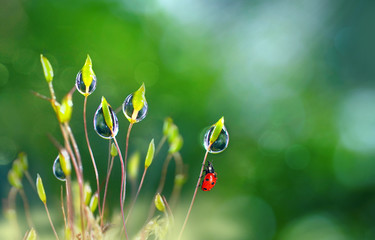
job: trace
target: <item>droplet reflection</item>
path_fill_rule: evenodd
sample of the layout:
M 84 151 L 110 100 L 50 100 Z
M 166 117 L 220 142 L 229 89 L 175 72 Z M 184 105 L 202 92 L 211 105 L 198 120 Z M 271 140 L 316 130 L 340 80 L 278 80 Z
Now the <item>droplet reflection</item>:
M 93 77 L 92 82 L 90 86 L 88 87 L 88 91 L 86 91 L 87 89 L 85 84 L 84 83 L 82 76 L 82 71 L 79 71 L 76 77 L 76 87 L 79 92 L 84 95 L 90 95 L 96 88 L 96 77 L 94 74 Z
M 60 161 L 59 155 L 58 155 L 54 162 L 53 167 L 53 173 L 56 178 L 61 181 L 66 181 L 66 177 L 62 169 Z
M 127 119 L 129 120 L 133 117 L 132 116 L 134 109 L 132 101 L 133 97 L 133 94 L 129 94 L 124 101 L 122 108 L 124 114 Z M 146 101 L 145 100 L 143 108 L 139 111 L 135 120 L 138 122 L 142 120 L 146 117 L 148 109 L 148 105 Z
M 105 121 L 102 107 L 101 103 L 94 116 L 94 128 L 98 135 L 106 139 L 111 139 L 112 137 L 117 135 L 119 128 L 118 120 L 117 117 L 111 107 L 109 105 L 109 110 L 113 124 L 113 126 L 112 130 L 108 127 Z
M 204 148 L 210 152 L 211 153 L 219 153 L 223 151 L 227 148 L 229 141 L 229 135 L 224 125 L 219 136 L 216 141 L 212 144 L 210 148 L 209 149 L 210 142 L 210 138 L 213 132 L 214 126 L 213 126 L 211 127 L 210 127 L 206 133 L 205 133 L 203 142 L 204 146 Z

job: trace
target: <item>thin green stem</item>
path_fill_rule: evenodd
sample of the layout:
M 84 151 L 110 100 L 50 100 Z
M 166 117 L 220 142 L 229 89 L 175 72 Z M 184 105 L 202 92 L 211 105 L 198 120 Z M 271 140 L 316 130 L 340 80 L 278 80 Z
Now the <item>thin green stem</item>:
M 166 136 L 163 136 L 158 145 L 155 152 L 155 156 L 153 157 L 157 157 L 156 156 L 159 152 L 164 144 L 167 138 Z
M 121 182 L 120 199 L 120 205 L 122 217 L 123 223 L 123 228 L 125 232 L 125 236 L 127 240 L 128 238 L 126 227 L 124 211 L 124 203 L 123 199 L 124 183 L 125 182 L 124 179 L 126 179 L 126 174 L 125 170 L 124 163 L 120 149 L 117 141 L 114 135 L 113 138 L 113 139 L 116 146 L 121 163 Z
M 102 215 L 101 218 L 103 219 L 104 212 L 106 199 L 107 192 L 109 180 L 113 166 L 114 158 L 114 157 L 113 155 L 110 161 L 110 164 L 108 168 L 107 173 L 105 187 L 103 201 L 102 211 Z M 103 227 L 102 225 L 101 227 Z
M 53 224 L 48 208 L 46 203 L 44 203 L 45 208 L 47 213 L 48 218 L 53 231 L 57 240 L 59 240 L 59 238 Z
M 137 191 L 136 195 L 133 201 L 129 210 L 129 212 L 125 221 L 126 224 L 131 214 L 135 204 L 140 191 L 142 187 L 145 176 L 148 168 L 145 168 L 141 179 L 140 184 Z
M 201 169 L 197 182 L 193 196 L 191 202 L 189 209 L 184 222 L 181 230 L 179 234 L 178 239 L 179 240 L 181 239 L 182 235 L 187 223 L 193 205 L 195 200 L 198 188 L 200 183 L 201 177 L 202 176 L 205 165 L 205 164 L 209 151 L 207 150 L 204 157 Z M 207 148 L 209 149 L 211 146 L 211 145 Z
M 67 131 L 69 131 L 65 128 L 66 124 L 64 126 L 60 124 L 61 129 L 64 139 L 65 143 L 65 147 L 68 152 L 73 164 L 76 174 L 79 187 L 80 199 L 80 212 L 81 226 L 82 236 L 83 240 L 85 239 L 84 228 L 84 215 L 83 211 L 85 204 L 84 206 L 83 187 L 83 181 L 82 177 L 81 172 L 77 163 L 76 157 L 74 155 L 70 145 L 69 140 L 68 134 Z
M 176 182 L 174 182 L 174 184 L 170 199 L 170 205 L 173 209 L 176 204 L 181 191 L 181 185 L 176 184 Z M 175 172 L 175 176 L 177 176 L 179 174 L 183 174 L 183 161 L 180 153 L 178 152 L 177 152 L 173 154 L 176 166 Z
M 125 170 L 127 166 L 127 160 L 128 152 L 129 142 L 130 134 L 133 124 L 134 123 L 130 123 L 127 131 L 126 144 L 125 149 L 124 162 L 124 166 Z M 124 186 L 124 190 L 122 198 L 122 201 L 125 201 L 126 189 L 126 171 L 125 173 Z M 121 155 L 120 152 L 119 155 Z
M 33 227 L 33 223 L 31 218 L 29 206 L 26 195 L 25 194 L 23 189 L 20 189 L 19 192 L 23 201 L 24 207 L 26 218 L 27 221 L 30 228 L 32 228 Z
M 25 175 L 30 184 L 35 192 L 36 192 L 36 188 L 33 180 L 28 171 L 26 169 L 25 174 Z
M 100 193 L 99 176 L 95 160 L 92 149 L 90 143 L 88 135 L 87 127 L 86 114 L 87 104 L 87 100 L 88 96 L 85 96 L 84 101 L 83 114 L 84 126 L 85 136 L 88 148 L 92 162 L 94 169 L 96 180 L 97 185 L 98 201 L 98 209 L 100 217 L 101 225 L 102 227 L 103 225 L 103 216 L 101 207 L 100 202 Z

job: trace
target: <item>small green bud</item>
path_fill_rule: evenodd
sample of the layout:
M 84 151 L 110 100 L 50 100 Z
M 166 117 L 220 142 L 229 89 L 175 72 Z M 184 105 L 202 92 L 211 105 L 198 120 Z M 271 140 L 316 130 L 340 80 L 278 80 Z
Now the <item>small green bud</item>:
M 165 212 L 165 204 L 160 194 L 158 193 L 157 193 L 154 200 L 155 206 L 159 211 L 164 212 Z
M 45 204 L 46 202 L 46 196 L 42 180 L 39 174 L 37 174 L 36 185 L 37 190 L 38 194 L 39 197 L 41 201 Z
M 68 152 L 64 149 L 62 149 L 59 153 L 60 164 L 63 171 L 65 175 L 66 176 L 70 176 L 71 172 L 71 165 L 70 158 Z
M 114 157 L 118 155 L 117 149 L 114 143 L 113 144 L 112 142 L 111 147 L 110 153 L 112 157 Z
M 109 129 L 112 129 L 113 127 L 113 122 L 111 116 L 111 114 L 109 108 L 110 106 L 107 101 L 104 97 L 103 95 L 102 99 L 101 104 L 102 102 L 102 108 L 105 122 Z
M 178 136 L 174 138 L 172 142 L 171 141 L 170 146 L 168 152 L 171 153 L 175 153 L 177 152 L 182 148 L 183 144 L 183 139 L 181 135 L 178 135 Z
M 140 88 L 136 91 L 134 92 L 132 102 L 133 103 L 134 111 L 136 111 L 138 112 L 143 108 L 146 101 L 145 96 L 145 87 L 144 83 L 143 83 Z
M 149 146 L 146 157 L 145 162 L 145 168 L 148 168 L 151 164 L 153 160 L 154 156 L 155 149 L 154 140 L 155 139 L 152 139 L 149 145 Z
M 20 160 L 18 159 L 17 159 L 13 162 L 12 169 L 17 175 L 20 179 L 22 179 L 24 172 L 24 168 Z
M 131 156 L 129 159 L 128 175 L 131 180 L 135 181 L 137 177 L 139 168 L 140 158 L 140 154 L 141 153 L 137 152 L 132 155 Z
M 210 142 L 211 144 L 215 142 L 218 138 L 224 125 L 224 117 L 220 118 L 213 126 L 214 126 L 214 129 L 212 133 L 210 138 Z
M 165 119 L 163 125 L 163 134 L 164 136 L 168 136 L 168 134 L 170 131 L 171 126 L 173 125 L 173 121 L 172 118 L 168 117 L 166 118 Z
M 18 155 L 18 159 L 19 159 L 22 165 L 24 171 L 26 171 L 28 168 L 28 161 L 26 153 L 22 152 L 21 151 Z
M 89 55 L 88 54 L 84 65 L 81 71 L 82 71 L 82 79 L 86 87 L 86 89 L 88 89 L 92 82 L 95 77 L 96 77 L 94 72 L 92 68 L 92 63 L 91 59 Z
M 171 124 L 171 125 L 168 132 L 168 142 L 171 143 L 173 142 L 175 138 L 179 136 L 179 132 L 178 128 L 175 124 Z
M 44 75 L 47 82 L 48 83 L 52 82 L 54 74 L 53 71 L 52 67 L 50 63 L 46 57 L 44 57 L 41 53 L 40 58 L 43 69 Z
M 213 153 L 219 153 L 223 151 L 227 148 L 229 141 L 229 135 L 227 130 L 225 126 L 224 125 L 224 117 L 221 118 L 221 119 L 209 128 L 206 132 L 204 136 L 203 143 L 204 147 L 208 152 Z
M 98 195 L 96 192 L 92 197 L 90 201 L 89 207 L 92 213 L 94 213 L 98 205 Z
M 84 202 L 87 206 L 89 204 L 92 193 L 92 190 L 89 184 L 90 183 L 85 183 L 84 188 Z
M 57 115 L 58 119 L 60 123 L 65 123 L 70 121 L 72 113 L 73 107 L 72 95 L 73 94 L 69 93 L 63 98 L 61 105 L 56 105 Z
M 16 173 L 11 169 L 8 173 L 8 180 L 10 184 L 14 187 L 18 189 L 22 189 L 23 186 L 20 178 L 17 174 L 18 173 Z
M 27 240 L 35 240 L 37 239 L 37 235 L 35 230 L 36 229 L 32 228 L 31 229 L 28 233 L 26 239 Z

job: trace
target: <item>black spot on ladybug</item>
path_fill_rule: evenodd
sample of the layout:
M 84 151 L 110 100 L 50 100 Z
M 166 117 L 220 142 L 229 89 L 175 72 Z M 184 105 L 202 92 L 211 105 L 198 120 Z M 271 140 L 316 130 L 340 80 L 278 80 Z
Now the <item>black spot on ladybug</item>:
M 206 178 L 205 181 L 209 181 L 209 178 Z
M 212 182 L 211 185 L 214 185 L 216 183 Z
M 205 191 L 207 191 L 207 188 L 204 188 Z

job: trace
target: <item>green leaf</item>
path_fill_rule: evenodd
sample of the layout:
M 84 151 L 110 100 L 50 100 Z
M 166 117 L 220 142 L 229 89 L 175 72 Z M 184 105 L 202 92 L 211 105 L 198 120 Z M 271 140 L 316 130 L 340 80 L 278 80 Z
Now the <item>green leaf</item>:
M 110 110 L 109 108 L 110 106 L 104 97 L 102 97 L 102 107 L 104 118 L 105 121 L 108 127 L 112 132 L 113 126 L 113 122 L 111 116 Z
M 37 174 L 36 185 L 37 190 L 38 194 L 39 197 L 41 201 L 45 204 L 46 202 L 46 196 L 42 180 L 39 174 Z
M 165 204 L 160 194 L 158 193 L 157 193 L 154 200 L 155 207 L 160 211 L 163 212 L 165 212 Z
M 155 149 L 154 140 L 155 139 L 152 139 L 149 145 L 149 146 L 146 157 L 145 162 L 145 168 L 148 168 L 151 164 L 153 160 L 154 156 Z
M 82 72 L 82 79 L 86 87 L 86 91 L 87 93 L 92 82 L 94 77 L 95 77 L 95 74 L 92 68 L 92 63 L 91 59 L 89 55 L 88 54 L 84 65 L 81 70 Z
M 218 138 L 221 132 L 224 125 L 224 117 L 220 118 L 214 125 L 213 124 L 214 128 L 210 138 L 210 144 L 214 143 Z
M 54 74 L 53 71 L 52 67 L 50 63 L 46 57 L 44 57 L 41 53 L 40 58 L 40 59 L 42 66 L 45 78 L 47 82 L 48 83 L 52 82 Z
M 139 111 L 143 108 L 145 101 L 146 103 L 145 94 L 145 87 L 144 83 L 143 83 L 140 88 L 136 91 L 134 92 L 132 101 L 133 105 L 134 111 Z

